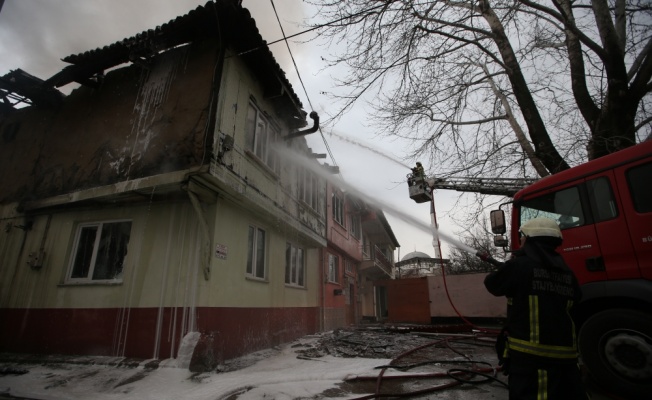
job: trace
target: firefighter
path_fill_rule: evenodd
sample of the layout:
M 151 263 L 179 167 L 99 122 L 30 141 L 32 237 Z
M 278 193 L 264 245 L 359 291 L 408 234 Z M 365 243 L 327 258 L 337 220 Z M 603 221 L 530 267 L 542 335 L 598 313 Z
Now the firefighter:
M 484 283 L 488 291 L 495 296 L 506 296 L 508 301 L 507 319 L 505 327 L 506 341 L 504 352 L 499 358 L 506 357 L 503 365 L 509 381 L 509 400 L 562 399 L 588 399 L 583 388 L 579 366 L 574 323 L 571 316 L 571 308 L 582 298 L 577 278 L 555 250 L 562 242 L 562 233 L 556 222 L 547 218 L 535 218 L 524 223 L 519 232 L 521 236 L 521 248 L 503 266 L 486 276 Z
M 412 169 L 413 176 L 415 179 L 422 180 L 425 178 L 425 174 L 424 169 L 421 163 L 420 162 L 416 162 L 416 166 Z

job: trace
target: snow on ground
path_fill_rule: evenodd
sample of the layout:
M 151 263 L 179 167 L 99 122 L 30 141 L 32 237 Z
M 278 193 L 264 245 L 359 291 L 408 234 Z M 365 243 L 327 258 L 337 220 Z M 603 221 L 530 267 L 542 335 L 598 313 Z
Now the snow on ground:
M 296 354 L 297 342 L 278 348 L 264 351 L 236 360 L 242 364 L 253 364 L 230 372 L 194 374 L 186 369 L 176 367 L 176 360 L 163 360 L 157 369 L 149 370 L 142 365 L 136 368 L 119 367 L 107 365 L 55 364 L 39 365 L 13 365 L 14 370 L 24 369 L 30 371 L 22 375 L 14 374 L 0 375 L 0 398 L 11 396 L 45 400 L 82 399 L 123 399 L 166 399 L 211 400 L 288 399 L 310 398 L 338 385 L 348 376 L 360 374 L 377 374 L 373 367 L 388 364 L 389 359 L 347 358 L 325 356 L 315 359 L 299 359 Z M 299 341 L 305 344 L 316 339 L 308 337 Z M 4 364 L 5 373 L 8 367 Z
M 402 333 L 393 330 L 371 329 L 340 330 L 307 336 L 282 346 L 260 351 L 226 362 L 213 371 L 196 374 L 180 367 L 177 359 L 140 361 L 135 365 L 132 360 L 114 357 L 86 357 L 58 356 L 39 358 L 28 355 L 0 354 L 0 399 L 57 400 L 81 399 L 106 400 L 154 399 L 159 400 L 270 400 L 362 399 L 374 392 L 380 366 L 399 365 L 411 369 L 389 368 L 384 370 L 381 393 L 413 393 L 419 390 L 443 389 L 413 398 L 418 399 L 461 400 L 483 399 L 498 400 L 507 399 L 506 377 L 501 374 L 495 375 L 498 380 L 466 377 L 470 380 L 451 388 L 447 386 L 457 383 L 445 373 L 474 366 L 491 369 L 496 363 L 492 341 L 481 335 L 470 334 Z M 593 382 L 586 382 L 594 400 L 613 399 L 597 389 Z M 443 374 L 443 378 L 420 379 L 427 373 Z M 403 379 L 393 381 L 387 377 L 403 375 Z M 354 377 L 370 377 L 370 379 L 346 380 Z

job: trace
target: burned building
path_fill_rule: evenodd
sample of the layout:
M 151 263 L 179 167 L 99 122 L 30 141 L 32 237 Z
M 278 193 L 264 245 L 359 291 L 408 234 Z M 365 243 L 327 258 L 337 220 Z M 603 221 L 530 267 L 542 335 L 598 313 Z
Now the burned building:
M 301 102 L 261 36 L 249 12 L 236 1 L 218 0 L 197 8 L 165 24 L 106 46 L 63 58 L 69 65 L 44 81 L 18 69 L 0 78 L 0 167 L 1 171 L 0 214 L 3 226 L 0 250 L 0 351 L 41 353 L 90 354 L 162 359 L 179 356 L 180 347 L 200 347 L 210 360 L 220 361 L 320 330 L 319 277 L 320 249 L 325 246 L 325 182 L 316 180 L 316 200 L 307 202 L 301 189 L 307 167 L 288 154 L 311 154 L 302 135 L 316 131 L 319 116 L 304 111 Z M 65 96 L 56 89 L 73 81 L 82 85 Z

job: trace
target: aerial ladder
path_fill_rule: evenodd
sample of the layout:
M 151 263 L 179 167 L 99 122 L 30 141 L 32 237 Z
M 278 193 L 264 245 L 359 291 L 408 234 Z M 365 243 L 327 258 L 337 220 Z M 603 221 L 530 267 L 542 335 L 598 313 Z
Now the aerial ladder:
M 418 203 L 428 202 L 432 200 L 432 190 L 439 189 L 453 190 L 463 192 L 472 192 L 491 195 L 499 195 L 511 197 L 521 189 L 537 181 L 537 179 L 529 178 L 493 178 L 471 177 L 449 177 L 445 178 L 429 177 L 413 173 L 407 175 L 407 180 L 409 187 L 409 194 L 411 199 Z
M 439 238 L 439 227 L 437 221 L 433 196 L 434 189 L 440 189 L 453 190 L 463 192 L 472 192 L 491 195 L 500 195 L 509 197 L 513 197 L 519 190 L 535 182 L 538 179 L 526 178 L 512 178 L 450 177 L 446 178 L 428 177 L 417 169 L 413 169 L 413 173 L 407 175 L 407 180 L 409 188 L 409 196 L 417 203 L 421 203 L 430 202 L 431 223 L 433 227 L 433 246 L 435 253 L 435 258 L 442 260 L 441 245 Z M 481 252 L 475 254 L 485 261 L 497 266 L 501 264 L 488 255 Z M 507 244 L 504 240 L 501 243 Z

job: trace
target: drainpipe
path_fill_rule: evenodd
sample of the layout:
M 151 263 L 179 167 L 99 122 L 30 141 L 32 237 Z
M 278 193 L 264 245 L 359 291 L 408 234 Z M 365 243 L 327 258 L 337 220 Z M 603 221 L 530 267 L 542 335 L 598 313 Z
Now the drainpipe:
M 195 193 L 188 189 L 187 192 L 200 224 L 201 230 L 204 237 L 200 259 L 205 280 L 208 281 L 210 278 L 210 249 L 211 239 L 207 221 L 206 222 L 200 202 Z
M 321 290 L 320 297 L 321 297 L 320 302 L 320 323 L 319 321 L 320 326 L 319 328 L 320 332 L 324 331 L 325 307 L 325 284 L 324 280 L 325 274 L 325 253 L 324 248 L 319 249 L 320 255 L 320 266 L 318 270 L 319 276 L 319 282 Z
M 313 126 L 310 128 L 290 134 L 285 137 L 285 140 L 289 140 L 302 136 L 316 132 L 319 128 L 319 116 L 317 112 L 313 111 L 312 111 L 309 116 L 314 122 Z

